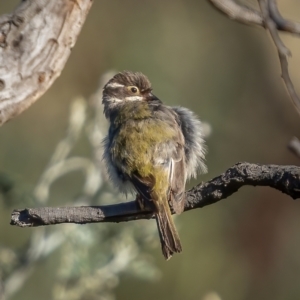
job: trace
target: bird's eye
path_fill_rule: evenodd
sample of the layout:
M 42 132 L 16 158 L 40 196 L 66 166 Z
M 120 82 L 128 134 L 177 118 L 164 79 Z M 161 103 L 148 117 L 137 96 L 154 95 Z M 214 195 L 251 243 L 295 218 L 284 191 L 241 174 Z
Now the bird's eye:
M 139 90 L 136 86 L 129 86 L 128 89 L 131 93 L 136 94 L 140 91 Z

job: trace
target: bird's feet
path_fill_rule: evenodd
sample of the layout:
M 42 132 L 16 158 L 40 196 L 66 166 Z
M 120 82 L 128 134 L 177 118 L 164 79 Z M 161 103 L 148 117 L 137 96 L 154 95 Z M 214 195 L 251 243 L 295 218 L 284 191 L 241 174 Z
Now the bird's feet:
M 136 197 L 137 204 L 138 204 L 141 210 L 145 210 L 145 201 L 140 194 L 137 194 Z

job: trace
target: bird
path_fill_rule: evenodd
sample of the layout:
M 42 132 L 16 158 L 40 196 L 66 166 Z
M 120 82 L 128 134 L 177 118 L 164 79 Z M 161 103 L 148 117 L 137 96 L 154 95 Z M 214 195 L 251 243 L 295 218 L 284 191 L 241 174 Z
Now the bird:
M 122 194 L 135 193 L 141 206 L 146 202 L 152 207 L 156 221 L 161 244 L 162 252 L 166 260 L 170 259 L 172 255 L 182 251 L 182 245 L 172 217 L 172 213 L 180 214 L 184 209 L 186 180 L 196 176 L 198 171 L 204 174 L 207 169 L 204 161 L 206 150 L 205 143 L 203 139 L 201 122 L 191 110 L 180 106 L 171 107 L 166 105 L 157 97 L 153 94 L 151 84 L 148 78 L 140 72 L 122 71 L 113 76 L 104 86 L 102 101 L 104 108 L 104 114 L 109 122 L 109 128 L 107 136 L 103 140 L 104 149 L 103 156 L 109 178 Z

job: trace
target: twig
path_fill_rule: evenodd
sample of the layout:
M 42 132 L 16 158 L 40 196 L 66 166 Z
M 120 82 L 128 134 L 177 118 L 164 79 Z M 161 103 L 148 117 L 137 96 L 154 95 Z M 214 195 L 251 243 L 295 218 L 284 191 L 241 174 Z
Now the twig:
M 288 60 L 286 56 L 280 53 L 278 53 L 281 66 L 282 74 L 281 76 L 285 83 L 286 88 L 294 105 L 300 115 L 300 99 L 297 93 L 296 92 L 293 84 L 289 74 L 288 64 Z
M 264 23 L 266 27 L 269 31 L 276 47 L 277 47 L 279 53 L 284 56 L 290 56 L 291 54 L 290 50 L 286 47 L 279 36 L 278 32 L 276 29 L 276 24 L 274 20 L 271 17 L 269 13 L 269 4 L 272 0 L 259 0 L 259 2 L 261 9 L 264 21 Z M 275 2 L 271 5 L 276 6 Z
M 264 27 L 264 20 L 261 12 L 253 8 L 249 7 L 245 4 L 240 4 L 233 0 L 209 0 L 211 4 L 213 4 L 218 10 L 232 19 L 239 22 L 250 25 L 256 25 Z M 275 23 L 278 30 L 300 35 L 300 23 L 295 22 L 290 20 L 284 19 L 279 12 L 277 6 L 273 4 L 274 2 L 269 4 L 269 9 L 270 15 Z
M 298 35 L 300 35 L 300 23 L 294 22 L 283 18 L 280 13 L 277 6 L 276 1 L 269 1 L 269 7 L 268 7 L 271 19 L 274 21 L 278 29 L 288 32 Z
M 215 7 L 230 18 L 239 22 L 251 25 L 258 25 L 263 26 L 263 19 L 261 14 L 259 11 L 249 7 L 248 6 L 239 4 L 232 0 L 209 0 Z
M 280 38 L 277 30 L 276 29 L 276 23 L 271 17 L 270 11 L 269 10 L 271 6 L 273 13 L 278 12 L 277 5 L 275 0 L 259 0 L 260 5 L 261 9 L 264 19 L 266 28 L 268 29 L 270 33 L 278 52 L 282 73 L 282 78 L 284 81 L 288 92 L 293 103 L 299 114 L 300 114 L 300 99 L 296 92 L 293 84 L 289 75 L 288 65 L 288 61 L 287 57 L 291 55 L 290 51 L 284 44 Z M 274 14 L 278 17 L 278 14 Z
M 291 55 L 290 50 L 287 48 L 279 37 L 278 30 L 295 34 L 300 35 L 300 23 L 294 22 L 283 18 L 280 13 L 277 6 L 276 0 L 258 0 L 261 10 L 261 12 L 249 7 L 237 3 L 233 0 L 209 0 L 215 7 L 232 19 L 246 24 L 257 25 L 266 27 L 269 31 L 276 47 L 277 48 L 282 72 L 281 76 L 285 84 L 288 93 L 298 113 L 300 114 L 300 99 L 296 92 L 289 74 L 288 63 L 288 59 L 287 57 Z
M 288 195 L 294 199 L 300 198 L 300 167 L 292 166 L 264 165 L 245 163 L 238 163 L 219 176 L 205 183 L 201 183 L 190 190 L 186 192 L 186 196 L 185 211 L 206 206 L 217 202 L 228 197 L 239 190 L 243 185 L 260 186 L 268 186 L 276 189 Z M 38 208 L 14 210 L 11 217 L 11 225 L 16 225 L 22 227 L 31 227 L 64 223 L 76 223 L 81 224 L 99 222 L 121 222 L 140 219 L 148 219 L 153 217 L 153 213 L 149 206 L 142 210 L 135 201 L 105 206 L 94 206 L 78 207 Z

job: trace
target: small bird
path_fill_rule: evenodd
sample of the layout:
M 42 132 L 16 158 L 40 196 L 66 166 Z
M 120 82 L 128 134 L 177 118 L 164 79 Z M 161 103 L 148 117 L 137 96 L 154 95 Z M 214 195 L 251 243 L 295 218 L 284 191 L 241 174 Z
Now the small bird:
M 174 254 L 182 251 L 181 243 L 171 213 L 180 214 L 184 209 L 186 180 L 196 176 L 197 171 L 206 172 L 206 167 L 204 163 L 205 148 L 201 131 L 202 127 L 200 122 L 192 111 L 182 107 L 172 107 L 164 105 L 152 92 L 151 84 L 146 76 L 138 72 L 125 71 L 117 74 L 107 82 L 103 90 L 104 113 L 110 124 L 108 135 L 104 140 L 104 159 L 110 179 L 119 190 L 127 195 L 129 193 L 137 193 L 137 199 L 142 206 L 143 200 L 152 205 L 156 220 L 163 254 L 167 260 Z

